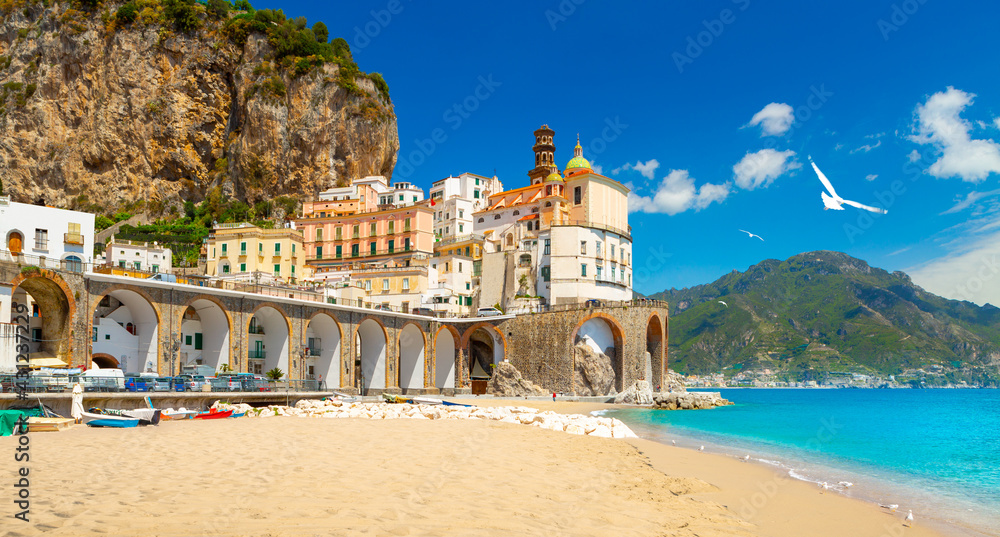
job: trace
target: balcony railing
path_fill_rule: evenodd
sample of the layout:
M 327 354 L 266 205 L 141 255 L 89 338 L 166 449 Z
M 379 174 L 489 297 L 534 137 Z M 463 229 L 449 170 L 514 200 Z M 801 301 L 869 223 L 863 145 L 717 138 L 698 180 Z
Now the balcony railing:
M 582 227 L 586 227 L 594 229 L 598 229 L 615 233 L 631 241 L 631 230 L 622 230 L 622 229 L 590 221 L 582 220 L 569 220 L 558 223 L 552 222 L 549 227 L 568 227 L 573 226 Z
M 417 252 L 412 245 L 408 248 L 405 246 L 382 250 L 375 250 L 373 253 L 370 249 L 366 251 L 360 250 L 356 252 L 352 250 L 349 255 L 345 254 L 342 256 L 332 256 L 328 254 L 321 256 L 315 255 L 307 256 L 307 260 L 327 260 L 347 258 L 365 258 L 389 255 L 394 255 L 406 253 L 412 253 L 420 259 L 432 256 L 431 252 Z
M 308 350 L 308 354 L 307 355 L 312 357 L 316 357 L 320 356 L 321 350 L 320 348 L 311 348 L 311 346 Z
M 262 335 L 265 333 L 263 327 L 261 326 L 250 326 L 248 330 L 249 334 L 257 334 Z
M 259 350 L 253 349 L 248 351 L 248 359 L 266 359 L 266 350 Z
M 84 236 L 80 233 L 64 233 L 64 243 L 69 244 L 80 245 L 84 245 Z

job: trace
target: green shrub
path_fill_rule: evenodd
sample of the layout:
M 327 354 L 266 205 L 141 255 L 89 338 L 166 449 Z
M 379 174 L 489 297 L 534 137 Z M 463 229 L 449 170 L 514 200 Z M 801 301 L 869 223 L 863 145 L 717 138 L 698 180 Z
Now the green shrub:
M 135 3 L 130 1 L 119 7 L 115 14 L 115 20 L 121 24 L 126 24 L 134 22 L 138 16 L 139 12 Z
M 182 32 L 190 32 L 198 29 L 201 25 L 201 21 L 198 15 L 198 6 L 195 0 L 163 0 L 164 11 L 164 15 L 168 21 L 171 21 L 176 29 Z
M 208 0 L 206 6 L 208 15 L 217 20 L 222 20 L 226 18 L 230 9 L 230 4 L 225 0 Z
M 388 101 L 389 99 L 389 88 L 387 84 L 381 74 L 376 72 L 377 73 L 371 73 L 368 77 L 373 83 L 375 87 L 384 98 Z
M 321 21 L 315 23 L 312 27 L 312 31 L 315 38 L 318 43 L 326 43 L 329 37 L 329 32 L 327 26 Z

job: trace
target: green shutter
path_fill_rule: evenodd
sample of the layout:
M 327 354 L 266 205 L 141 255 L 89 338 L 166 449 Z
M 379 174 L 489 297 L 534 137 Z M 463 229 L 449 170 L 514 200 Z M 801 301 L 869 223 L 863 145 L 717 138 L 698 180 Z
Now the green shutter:
M 196 350 L 202 350 L 203 346 L 203 334 L 201 333 L 195 333 L 194 336 L 194 345 Z

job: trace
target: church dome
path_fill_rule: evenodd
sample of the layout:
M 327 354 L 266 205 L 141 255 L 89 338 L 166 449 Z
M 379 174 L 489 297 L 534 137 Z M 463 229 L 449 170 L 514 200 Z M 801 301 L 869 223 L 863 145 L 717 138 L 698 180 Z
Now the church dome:
M 579 142 L 579 138 L 574 150 L 574 156 L 568 163 L 565 169 L 567 176 L 575 172 L 590 171 L 592 170 L 590 162 L 582 156 L 582 148 Z
M 544 182 L 548 183 L 549 182 L 563 182 L 564 180 L 557 171 L 553 171 L 549 176 L 548 175 L 544 181 Z

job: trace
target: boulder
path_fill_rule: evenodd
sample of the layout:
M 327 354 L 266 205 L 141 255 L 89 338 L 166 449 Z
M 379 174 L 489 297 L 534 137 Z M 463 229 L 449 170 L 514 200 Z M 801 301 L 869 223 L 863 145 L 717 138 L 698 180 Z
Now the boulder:
M 545 395 L 546 391 L 539 386 L 528 380 L 523 378 L 518 370 L 508 361 L 503 361 L 494 368 L 493 374 L 488 384 L 488 393 L 499 396 L 516 397 Z
M 582 396 L 600 396 L 610 394 L 613 389 L 615 377 L 611 359 L 605 354 L 596 351 L 588 344 L 581 342 L 574 345 L 574 357 L 575 367 L 573 385 L 574 394 Z
M 653 407 L 670 410 L 682 409 L 686 410 L 693 409 L 707 409 L 722 406 L 732 405 L 733 403 L 721 397 L 720 392 L 686 392 L 678 393 L 664 393 L 656 394 L 653 399 Z
M 640 380 L 635 382 L 632 386 L 616 396 L 614 402 L 618 404 L 652 405 L 654 401 L 652 390 L 648 381 L 644 380 Z

